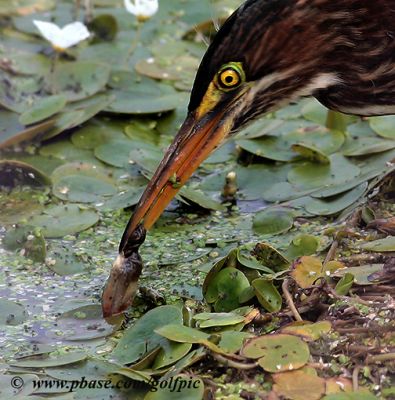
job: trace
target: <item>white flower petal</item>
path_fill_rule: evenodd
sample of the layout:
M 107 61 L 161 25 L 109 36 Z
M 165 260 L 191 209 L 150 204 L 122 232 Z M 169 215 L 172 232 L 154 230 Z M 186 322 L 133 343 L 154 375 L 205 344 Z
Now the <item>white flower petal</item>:
M 49 22 L 34 20 L 33 22 L 39 30 L 42 36 L 50 42 L 54 47 L 62 49 L 66 49 L 77 44 L 82 41 L 88 38 L 90 34 L 88 30 L 84 24 L 80 22 L 74 22 L 67 25 L 63 28 L 59 28 L 56 24 Z
M 61 29 L 55 24 L 54 23 L 36 20 L 33 20 L 33 22 L 38 29 L 41 35 L 47 40 L 52 43 L 55 41 L 57 41 L 60 36 Z
M 127 11 L 139 17 L 148 18 L 152 17 L 158 10 L 159 7 L 158 0 L 124 0 L 124 4 Z

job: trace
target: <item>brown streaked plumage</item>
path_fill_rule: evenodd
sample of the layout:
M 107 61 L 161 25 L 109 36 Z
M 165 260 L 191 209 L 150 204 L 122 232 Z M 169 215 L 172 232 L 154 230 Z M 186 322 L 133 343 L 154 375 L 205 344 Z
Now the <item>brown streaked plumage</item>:
M 230 135 L 266 112 L 274 110 L 302 96 L 312 95 L 329 108 L 346 113 L 361 115 L 395 114 L 395 0 L 248 0 L 227 20 L 210 45 L 198 70 L 191 95 L 187 118 L 147 187 L 122 237 L 118 255 L 103 295 L 103 312 L 105 316 L 120 313 L 131 303 L 139 273 L 133 274 L 133 279 L 121 285 L 123 289 L 117 283 L 133 265 L 128 258 L 137 252 L 135 232 L 140 232 L 140 237 L 151 227 L 174 196 L 203 160 Z

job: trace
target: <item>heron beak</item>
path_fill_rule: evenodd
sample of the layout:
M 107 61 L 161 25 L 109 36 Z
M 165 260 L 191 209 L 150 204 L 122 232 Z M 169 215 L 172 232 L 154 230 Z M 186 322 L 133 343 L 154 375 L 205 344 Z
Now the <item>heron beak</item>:
M 206 159 L 215 148 L 219 146 L 229 133 L 228 123 L 224 119 L 225 110 L 210 112 L 198 120 L 193 112 L 186 119 L 153 176 L 141 198 L 130 220 L 122 238 L 120 246 L 120 254 L 124 251 L 127 246 L 129 238 L 140 222 L 146 230 L 150 229 L 176 194 L 202 162 Z
M 138 279 L 141 273 L 142 265 L 138 253 L 138 248 L 144 240 L 145 233 L 156 221 L 169 203 L 197 168 L 226 137 L 230 131 L 230 120 L 226 118 L 226 107 L 216 111 L 212 111 L 198 118 L 195 113 L 190 113 L 186 119 L 146 188 L 124 232 L 119 249 L 119 255 L 113 266 L 102 296 L 102 306 L 104 318 L 119 314 L 126 310 L 132 303 L 138 288 Z

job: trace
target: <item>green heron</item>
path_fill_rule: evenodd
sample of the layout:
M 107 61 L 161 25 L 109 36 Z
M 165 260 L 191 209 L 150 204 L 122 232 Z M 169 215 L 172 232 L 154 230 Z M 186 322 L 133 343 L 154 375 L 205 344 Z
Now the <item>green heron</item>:
M 231 15 L 218 32 L 203 58 L 197 73 L 191 94 L 187 117 L 148 185 L 128 224 L 120 243 L 119 256 L 114 264 L 110 278 L 103 295 L 103 307 L 104 315 L 116 314 L 126 308 L 136 289 L 137 280 L 141 270 L 133 266 L 138 264 L 136 246 L 144 240 L 145 231 L 151 227 L 171 200 L 200 164 L 227 138 L 263 114 L 277 109 L 303 96 L 313 96 L 330 109 L 349 114 L 368 116 L 395 113 L 395 0 L 248 0 Z

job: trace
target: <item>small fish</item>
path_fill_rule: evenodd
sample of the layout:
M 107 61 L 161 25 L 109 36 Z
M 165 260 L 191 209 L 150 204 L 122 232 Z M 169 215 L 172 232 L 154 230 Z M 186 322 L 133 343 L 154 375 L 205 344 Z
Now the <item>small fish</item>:
M 143 266 L 142 260 L 138 252 L 140 246 L 144 243 L 146 235 L 146 229 L 140 224 L 131 235 L 123 248 L 120 252 L 113 265 L 108 279 L 102 295 L 102 309 L 104 318 L 120 314 L 126 310 L 132 303 L 138 289 L 138 280 L 141 274 Z

